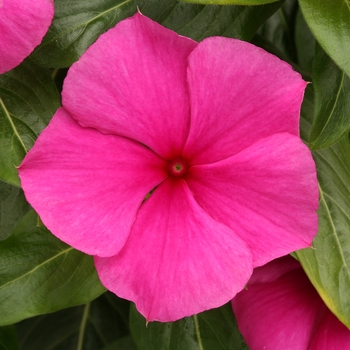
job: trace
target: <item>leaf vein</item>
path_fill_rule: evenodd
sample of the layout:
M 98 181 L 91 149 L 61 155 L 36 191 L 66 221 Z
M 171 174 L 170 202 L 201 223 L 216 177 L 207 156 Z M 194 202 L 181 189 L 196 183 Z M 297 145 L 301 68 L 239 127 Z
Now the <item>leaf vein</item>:
M 204 349 L 201 338 L 199 324 L 197 315 L 193 315 L 193 318 L 195 326 L 196 338 L 197 336 L 199 350 L 204 350 Z
M 326 200 L 325 199 L 325 193 L 321 187 L 319 184 L 319 187 L 321 200 L 324 204 L 327 214 L 328 218 L 332 228 L 333 234 L 335 238 L 336 242 L 338 246 L 338 250 L 339 250 L 343 265 L 344 266 L 348 266 L 346 262 L 344 256 L 342 248 L 341 250 L 341 245 L 338 237 L 336 228 L 334 224 L 334 222 L 331 215 L 329 207 Z M 350 279 L 350 272 L 348 267 L 347 272 L 347 273 Z
M 105 11 L 101 12 L 95 11 L 89 11 L 84 13 L 88 13 L 90 12 L 94 13 L 95 12 L 99 14 L 86 21 L 78 23 L 77 25 L 71 27 L 66 30 L 61 32 L 57 35 L 53 36 L 51 40 L 47 41 L 46 41 L 44 45 L 52 42 L 72 31 L 82 26 L 84 27 L 83 30 L 91 23 L 95 21 L 97 19 L 101 17 L 102 17 L 108 13 L 118 9 L 120 7 L 132 1 L 133 0 L 127 0 Z M 80 32 L 79 37 L 81 34 Z
M 5 114 L 5 115 L 9 122 L 14 133 L 14 134 L 18 139 L 25 152 L 28 152 L 28 150 L 24 144 L 23 140 L 22 140 L 16 127 L 15 124 L 14 124 L 9 112 L 6 107 L 1 98 L 0 99 L 0 106 L 3 110 Z
M 345 74 L 346 73 L 342 72 L 341 82 L 340 82 L 339 86 L 334 103 L 331 111 L 330 112 L 328 119 L 327 117 L 327 122 L 325 123 L 316 140 L 313 142 L 311 143 L 315 143 L 321 136 L 330 122 L 334 113 L 335 110 L 338 103 L 341 91 L 343 87 L 344 82 L 344 78 Z
M 33 273 L 40 268 L 51 261 L 57 258 L 63 254 L 66 254 L 74 248 L 70 247 L 64 250 L 52 257 L 44 261 L 32 269 L 28 271 L 24 274 L 10 281 L 9 281 L 1 286 L 0 285 L 0 290 L 8 285 L 13 283 L 22 278 Z

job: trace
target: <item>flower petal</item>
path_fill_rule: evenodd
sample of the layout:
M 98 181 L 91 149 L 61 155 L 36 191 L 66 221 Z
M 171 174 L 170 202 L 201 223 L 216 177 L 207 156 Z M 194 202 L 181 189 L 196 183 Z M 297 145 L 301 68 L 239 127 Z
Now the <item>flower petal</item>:
M 331 350 L 350 349 L 350 330 L 343 324 L 332 314 L 330 310 L 327 310 L 322 320 L 314 334 L 311 342 L 307 350 Z
M 184 151 L 184 156 L 192 160 L 192 164 L 210 163 L 232 156 L 260 139 L 276 133 L 288 132 L 299 136 L 299 129 L 300 109 L 306 83 L 301 78 L 300 74 L 293 71 L 290 65 L 254 45 L 238 40 L 219 37 L 213 37 L 202 41 L 189 57 L 188 77 L 191 103 L 191 123 L 189 136 Z
M 270 267 L 276 264 L 287 265 L 286 272 L 277 279 L 273 278 L 272 282 L 257 284 L 249 282 L 247 289 L 238 294 L 232 301 L 232 304 L 239 328 L 247 344 L 251 350 L 259 350 L 263 349 L 274 350 L 288 349 L 293 350 L 304 350 L 308 349 L 309 340 L 312 334 L 315 321 L 318 316 L 323 304 L 317 293 L 301 268 L 290 270 L 290 266 L 288 266 L 288 259 L 294 259 L 290 257 L 286 259 L 279 259 L 255 270 L 253 276 L 258 272 L 269 276 Z M 275 274 L 273 266 L 272 271 L 273 277 Z
M 277 280 L 282 276 L 288 272 L 301 268 L 299 261 L 293 258 L 289 255 L 276 259 L 268 263 L 268 268 L 260 267 L 262 268 L 255 268 L 252 276 L 249 281 L 249 285 L 258 284 L 268 283 L 273 282 Z
M 189 114 L 189 100 L 186 80 L 187 58 L 190 52 L 196 47 L 197 43 L 188 38 L 182 37 L 144 16 L 138 13 L 132 17 L 121 22 L 100 37 L 69 70 L 62 93 L 64 106 L 81 125 L 93 127 L 104 133 L 110 133 L 128 137 L 143 143 L 162 156 L 169 159 L 180 154 L 188 134 Z
M 140 210 L 130 236 L 124 248 L 118 255 L 108 258 L 95 257 L 95 264 L 100 278 L 105 287 L 121 297 L 135 302 L 138 309 L 149 321 L 173 321 L 205 310 L 223 305 L 244 287 L 252 272 L 251 255 L 246 245 L 232 230 L 210 218 L 198 205 L 194 200 L 185 182 L 181 178 L 177 181 L 169 178 L 158 187 Z
M 227 225 L 246 241 L 253 254 L 254 266 L 260 266 L 273 259 L 299 249 L 310 246 L 317 232 L 317 219 L 316 210 L 318 206 L 318 190 L 315 165 L 310 152 L 298 137 L 286 133 L 274 135 L 256 142 L 250 147 L 230 158 L 213 164 L 195 166 L 189 169 L 188 184 L 195 198 L 203 209 L 215 219 Z
M 24 191 L 28 200 L 54 235 L 75 248 L 92 255 L 109 256 L 116 254 L 123 246 L 127 238 L 139 207 L 148 192 L 161 182 L 167 175 L 165 162 L 147 148 L 132 141 L 112 135 L 104 135 L 93 129 L 81 128 L 64 109 L 59 109 L 47 128 L 42 132 L 34 146 L 26 156 L 19 169 L 19 173 Z
M 54 4 L 52 0 L 8 0 L 3 2 L 0 8 L 0 74 L 8 71 L 18 65 L 40 44 L 52 21 L 54 13 Z

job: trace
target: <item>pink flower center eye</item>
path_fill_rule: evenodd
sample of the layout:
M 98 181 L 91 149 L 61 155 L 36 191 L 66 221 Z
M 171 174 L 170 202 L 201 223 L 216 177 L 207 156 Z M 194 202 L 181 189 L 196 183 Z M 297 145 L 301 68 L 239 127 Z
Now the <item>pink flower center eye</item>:
M 169 163 L 169 175 L 176 176 L 174 177 L 179 177 L 183 176 L 186 172 L 188 168 L 188 165 L 186 161 L 181 158 L 176 158 Z

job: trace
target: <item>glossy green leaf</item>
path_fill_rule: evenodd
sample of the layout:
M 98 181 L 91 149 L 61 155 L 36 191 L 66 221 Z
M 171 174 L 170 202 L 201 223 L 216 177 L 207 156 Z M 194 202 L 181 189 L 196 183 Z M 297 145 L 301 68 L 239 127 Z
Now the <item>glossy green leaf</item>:
M 193 3 L 207 4 L 216 5 L 230 5 L 228 4 L 235 5 L 260 5 L 275 2 L 279 0 L 181 0 L 181 1 Z
M 297 252 L 297 256 L 310 279 L 327 305 L 340 320 L 350 328 L 350 257 L 348 253 L 350 248 L 350 144 L 348 134 L 330 148 L 312 152 L 317 165 L 320 193 L 320 204 L 318 212 L 319 220 L 319 229 L 318 234 L 313 243 L 313 249 L 309 248 Z M 302 135 L 306 138 L 310 128 L 313 115 L 311 87 L 309 85 L 304 101 L 302 113 Z
M 312 149 L 317 149 L 327 147 L 333 144 L 341 138 L 350 128 L 350 79 L 332 60 L 319 46 L 316 46 L 316 51 L 313 69 L 313 82 L 315 93 L 315 115 L 310 136 L 309 145 Z
M 319 43 L 328 54 L 345 73 L 350 77 L 350 5 L 348 0 L 299 0 L 300 6 L 304 15 L 305 19 Z
M 199 5 L 180 2 L 177 0 L 135 0 L 142 13 L 156 21 L 180 34 L 191 38 L 197 41 L 200 41 L 207 37 L 219 35 L 218 36 L 230 37 L 248 41 L 252 39 L 254 35 L 263 22 L 273 14 L 280 7 L 283 2 L 277 2 L 270 4 L 259 6 L 229 6 Z
M 6 326 L 4 327 L 0 327 L 0 350 L 19 350 L 16 330 L 14 326 Z
M 108 292 L 93 301 L 81 306 L 61 310 L 52 314 L 48 314 L 25 320 L 16 325 L 19 339 L 20 348 L 24 350 L 65 350 L 69 349 L 92 350 L 110 349 L 123 350 L 123 344 L 130 346 L 124 350 L 136 350 L 136 347 L 131 337 L 128 325 L 129 311 L 130 302 L 120 299 Z
M 13 185 L 20 186 L 19 180 L 16 167 L 20 164 L 25 154 L 32 146 L 37 136 L 48 123 L 55 112 L 60 105 L 60 100 L 59 95 L 50 74 L 49 70 L 38 66 L 28 59 L 13 70 L 0 76 L 0 179 Z
M 170 323 L 151 322 L 147 326 L 145 318 L 138 313 L 135 307 L 131 308 L 130 322 L 131 332 L 139 350 L 177 350 L 181 349 L 192 350 L 202 350 L 206 349 L 211 350 L 249 350 L 242 338 L 237 328 L 232 309 L 229 303 L 220 308 L 207 311 L 191 317 L 187 317 L 178 321 Z
M 95 270 L 92 257 L 75 250 L 53 236 L 44 226 L 40 225 L 37 214 L 31 210 L 21 221 L 10 237 L 0 243 L 0 325 L 7 325 L 29 317 L 55 311 L 67 307 L 82 304 L 94 299 L 105 291 L 99 280 Z
M 98 1 L 78 0 L 73 1 L 69 0 L 55 0 L 55 16 L 51 26 L 41 45 L 37 47 L 32 56 L 39 63 L 47 67 L 68 67 L 81 56 L 90 45 L 95 42 L 98 36 L 114 26 L 121 20 L 134 14 L 137 10 L 133 0 L 102 0 Z
M 22 218 L 28 211 L 30 207 L 24 196 L 23 191 L 19 188 L 6 183 L 0 181 L 0 241 L 1 241 L 8 237 Z

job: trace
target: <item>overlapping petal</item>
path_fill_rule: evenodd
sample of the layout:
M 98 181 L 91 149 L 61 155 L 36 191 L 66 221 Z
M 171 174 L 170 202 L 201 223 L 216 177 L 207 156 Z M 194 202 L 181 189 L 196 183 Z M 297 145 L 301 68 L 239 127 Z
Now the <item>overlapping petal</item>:
M 4 0 L 0 9 L 0 74 L 8 71 L 18 65 L 40 44 L 52 21 L 54 13 L 54 5 L 53 0 Z
M 249 43 L 238 40 L 219 37 L 213 37 L 202 41 L 189 57 L 188 79 L 189 83 L 191 107 L 191 127 L 184 154 L 188 158 L 195 164 L 205 164 L 224 159 L 237 153 L 262 138 L 281 132 L 287 132 L 295 135 L 299 135 L 300 108 L 306 83 L 297 72 L 293 71 L 290 65 L 265 51 Z
M 329 350 L 350 349 L 350 331 L 345 325 L 341 323 L 331 311 L 327 309 L 324 314 L 324 316 L 318 326 L 310 342 L 310 344 L 307 350 Z
M 121 22 L 98 39 L 70 69 L 64 84 L 63 93 L 63 104 L 77 121 L 83 125 L 95 128 L 103 132 L 126 136 L 145 144 L 163 157 L 170 158 L 180 154 L 188 133 L 189 115 L 189 99 L 186 79 L 187 57 L 192 50 L 196 47 L 197 43 L 186 37 L 182 37 L 144 16 L 138 13 L 132 17 Z
M 299 138 L 287 133 L 281 133 L 262 139 L 234 156 L 213 164 L 193 166 L 190 170 L 187 179 L 189 186 L 200 206 L 215 219 L 227 225 L 243 239 L 247 242 L 253 254 L 255 267 L 260 266 L 273 259 L 287 254 L 292 251 L 310 246 L 317 232 L 317 219 L 316 210 L 318 206 L 318 191 L 315 165 L 309 151 Z
M 232 230 L 209 217 L 194 200 L 185 182 L 169 178 L 159 186 L 149 199 L 145 202 L 138 215 L 130 236 L 124 248 L 118 255 L 108 258 L 95 257 L 95 264 L 102 283 L 109 289 L 121 297 L 134 301 L 138 309 L 148 320 L 173 321 L 223 304 L 244 287 L 251 274 L 252 268 L 251 255 L 246 245 Z
M 130 140 L 112 135 L 104 135 L 93 129 L 83 128 L 71 118 L 64 109 L 60 109 L 55 115 L 49 125 L 39 137 L 35 145 L 26 156 L 19 169 L 19 174 L 27 199 L 39 214 L 44 223 L 57 237 L 76 248 L 91 255 L 110 256 L 116 254 L 123 246 L 129 234 L 137 212 L 146 195 L 167 176 L 165 162 L 147 148 Z
M 232 300 L 232 304 L 239 328 L 251 350 L 258 350 L 262 349 L 273 350 L 285 349 L 290 350 L 334 350 L 350 348 L 350 331 L 331 313 L 317 293 L 298 262 L 288 255 L 287 257 L 277 259 L 262 267 L 255 269 L 252 277 L 248 284 L 247 289 L 242 291 Z
M 247 289 L 238 294 L 233 300 L 232 304 L 239 328 L 246 342 L 251 350 L 259 350 L 263 349 L 274 350 L 286 349 L 287 350 L 307 350 L 308 345 L 313 331 L 314 324 L 318 315 L 319 309 L 322 303 L 315 290 L 310 287 L 310 283 L 305 274 L 300 274 L 300 269 L 297 268 L 287 272 L 275 280 L 265 283 L 258 283 L 248 284 Z M 260 274 L 269 274 L 269 270 L 270 264 L 276 264 L 279 260 L 273 262 L 255 270 L 253 276 L 257 273 Z

